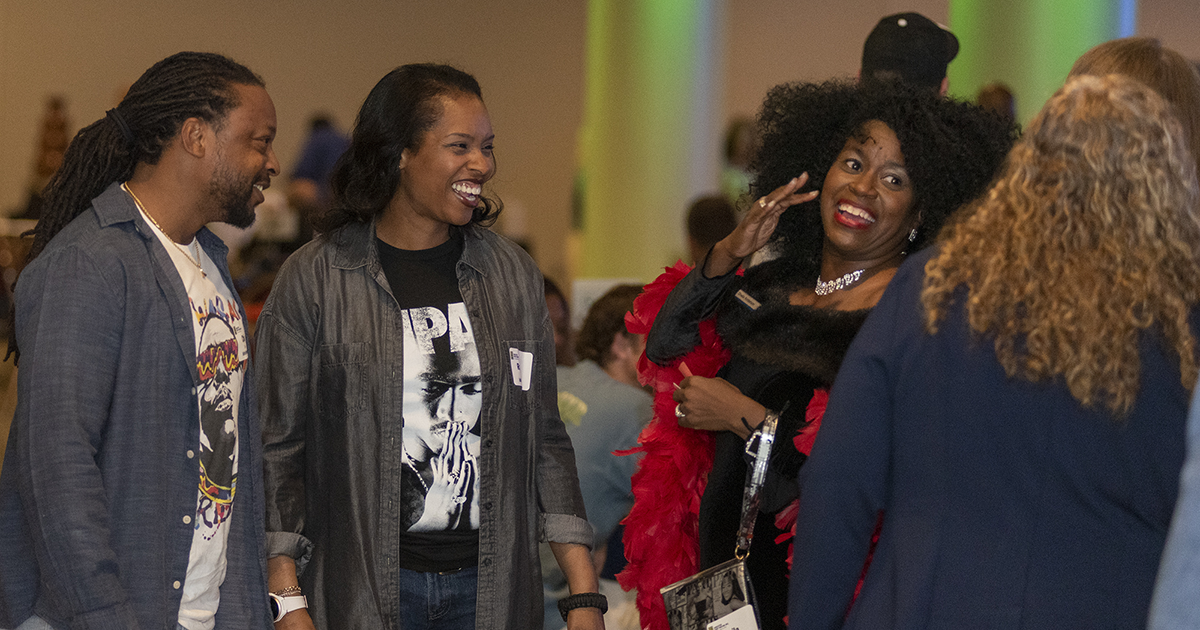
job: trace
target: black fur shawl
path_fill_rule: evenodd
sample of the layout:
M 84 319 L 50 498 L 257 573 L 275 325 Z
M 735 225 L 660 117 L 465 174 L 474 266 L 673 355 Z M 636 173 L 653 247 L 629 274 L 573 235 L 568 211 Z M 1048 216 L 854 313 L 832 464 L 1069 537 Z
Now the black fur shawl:
M 718 331 L 724 341 L 737 354 L 761 364 L 804 373 L 827 385 L 832 383 L 849 346 L 871 309 L 847 311 L 792 305 L 788 300 L 790 294 L 801 287 L 815 285 L 815 280 L 787 261 L 775 260 L 747 269 L 744 280 L 724 298 L 718 312 Z M 753 310 L 734 295 L 739 288 L 762 305 Z

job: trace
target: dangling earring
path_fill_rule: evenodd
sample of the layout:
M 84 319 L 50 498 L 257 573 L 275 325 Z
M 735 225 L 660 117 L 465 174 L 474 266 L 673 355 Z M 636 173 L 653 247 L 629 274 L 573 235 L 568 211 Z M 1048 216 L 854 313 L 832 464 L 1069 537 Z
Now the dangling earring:
M 910 243 L 915 241 L 917 237 L 917 229 L 913 228 L 910 232 L 908 239 Z

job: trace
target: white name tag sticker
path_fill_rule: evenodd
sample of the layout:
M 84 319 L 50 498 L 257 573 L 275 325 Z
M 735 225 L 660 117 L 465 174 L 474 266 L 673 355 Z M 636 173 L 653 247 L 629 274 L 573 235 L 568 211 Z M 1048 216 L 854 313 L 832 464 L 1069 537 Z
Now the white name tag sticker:
M 510 364 L 512 372 L 513 384 L 519 387 L 524 391 L 528 391 L 530 389 L 532 377 L 533 353 L 521 351 L 514 348 L 509 348 L 510 360 Z
M 760 630 L 756 620 L 753 607 L 749 606 L 744 606 L 729 614 L 707 624 L 707 630 Z

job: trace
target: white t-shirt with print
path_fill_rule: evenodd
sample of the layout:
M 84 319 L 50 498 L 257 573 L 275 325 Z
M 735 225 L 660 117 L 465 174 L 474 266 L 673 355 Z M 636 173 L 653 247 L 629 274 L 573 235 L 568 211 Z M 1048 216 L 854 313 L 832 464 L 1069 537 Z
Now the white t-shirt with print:
M 193 536 L 178 618 L 179 624 L 190 630 L 213 630 L 220 597 L 220 587 L 225 577 L 227 543 L 238 471 L 238 423 L 239 403 L 249 355 L 245 327 L 230 288 L 225 284 L 216 265 L 194 241 L 187 246 L 177 246 L 142 213 L 170 256 L 187 292 L 191 314 L 200 384 L 196 389 L 200 428 L 200 442 L 193 451 L 201 459 L 195 513 L 184 517 L 193 527 Z M 194 264 L 197 253 L 204 273 Z

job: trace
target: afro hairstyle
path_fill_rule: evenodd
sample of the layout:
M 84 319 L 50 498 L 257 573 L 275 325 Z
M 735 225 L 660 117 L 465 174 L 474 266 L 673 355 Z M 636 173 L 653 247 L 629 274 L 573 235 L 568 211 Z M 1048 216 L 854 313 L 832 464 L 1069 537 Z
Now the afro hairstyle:
M 875 120 L 883 122 L 897 135 L 914 192 L 913 212 L 922 213 L 917 239 L 908 250 L 913 252 L 932 241 L 951 212 L 983 193 L 999 169 L 1019 132 L 1012 123 L 975 105 L 942 97 L 930 91 L 894 82 L 854 83 L 840 80 L 821 83 L 788 83 L 770 89 L 757 120 L 762 143 L 750 167 L 756 173 L 750 189 L 754 197 L 763 196 L 806 171 L 809 175 L 809 189 L 821 189 L 829 169 L 849 138 L 862 134 L 866 123 Z M 820 265 L 824 236 L 819 198 L 784 211 L 770 243 L 781 258 L 790 259 L 806 275 L 815 275 Z

